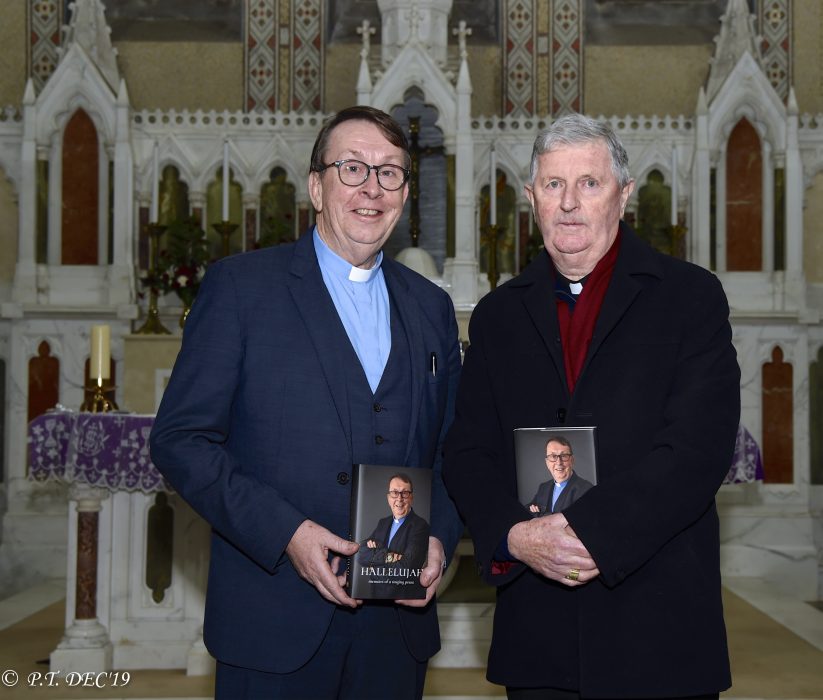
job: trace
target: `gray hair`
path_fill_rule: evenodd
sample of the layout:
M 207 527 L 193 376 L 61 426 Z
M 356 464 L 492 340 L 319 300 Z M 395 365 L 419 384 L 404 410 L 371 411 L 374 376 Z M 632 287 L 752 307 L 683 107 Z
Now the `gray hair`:
M 574 145 L 597 141 L 604 141 L 608 148 L 612 162 L 612 169 L 621 190 L 631 181 L 628 165 L 628 154 L 616 134 L 607 123 L 598 121 L 577 113 L 572 113 L 559 118 L 538 134 L 534 144 L 530 166 L 530 181 L 533 185 L 537 173 L 539 156 L 552 150 L 559 145 Z

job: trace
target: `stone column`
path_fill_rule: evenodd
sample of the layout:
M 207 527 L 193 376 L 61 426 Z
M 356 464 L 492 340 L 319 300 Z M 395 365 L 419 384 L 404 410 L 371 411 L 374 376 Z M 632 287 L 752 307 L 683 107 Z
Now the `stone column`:
M 74 618 L 68 626 L 62 639 L 50 657 L 50 668 L 54 671 L 101 672 L 112 669 L 112 647 L 107 630 L 99 621 L 97 615 L 97 586 L 98 522 L 102 499 L 108 498 L 108 492 L 82 483 L 73 483 L 70 489 L 69 498 L 76 502 L 76 545 Z M 69 546 L 69 558 L 74 549 Z M 70 580 L 73 572 L 69 572 Z

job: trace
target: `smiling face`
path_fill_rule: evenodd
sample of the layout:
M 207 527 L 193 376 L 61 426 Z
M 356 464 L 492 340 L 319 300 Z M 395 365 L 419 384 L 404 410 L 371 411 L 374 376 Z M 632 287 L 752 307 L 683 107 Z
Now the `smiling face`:
M 554 481 L 559 484 L 565 482 L 571 477 L 574 466 L 574 457 L 569 446 L 563 444 L 559 442 L 554 441 L 547 443 L 546 450 L 546 465 Z
M 412 485 L 402 479 L 395 477 L 390 482 L 387 497 L 392 514 L 395 519 L 404 518 L 412 510 L 413 498 Z
M 533 185 L 526 185 L 525 191 L 533 209 L 535 220 L 541 232 L 545 247 L 558 270 L 569 279 L 579 279 L 592 271 L 597 263 L 607 252 L 617 236 L 619 222 L 635 183 L 631 180 L 621 189 L 612 168 L 612 162 L 608 147 L 603 139 L 566 145 L 562 144 L 539 156 Z
M 338 255 L 354 266 L 371 268 L 381 248 L 392 232 L 401 214 L 408 192 L 408 182 L 397 191 L 387 191 L 380 186 L 375 172 L 371 170 L 365 182 L 358 186 L 348 186 L 341 182 L 336 167 L 332 166 L 319 173 L 311 172 L 309 176 L 309 193 L 317 214 L 316 221 L 319 234 L 325 243 Z M 367 121 L 356 119 L 343 122 L 332 129 L 323 158 L 325 164 L 346 159 L 355 159 L 370 165 L 394 164 L 406 168 L 406 153 L 399 147 L 391 144 L 376 125 Z

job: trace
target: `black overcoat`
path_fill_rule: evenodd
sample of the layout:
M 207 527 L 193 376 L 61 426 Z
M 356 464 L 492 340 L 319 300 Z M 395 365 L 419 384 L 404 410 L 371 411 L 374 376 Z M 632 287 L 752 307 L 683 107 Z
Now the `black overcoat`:
M 712 693 L 731 685 L 721 597 L 718 517 L 714 497 L 731 463 L 740 410 L 739 371 L 728 318 L 729 308 L 719 280 L 707 270 L 655 252 L 621 222 L 621 247 L 581 375 L 571 397 L 567 389 L 553 289 L 553 270 L 545 250 L 522 274 L 481 299 L 473 314 L 454 423 L 446 441 L 444 479 L 473 537 L 480 575 L 499 587 L 487 676 L 492 682 L 513 686 L 546 686 L 580 690 L 584 697 L 655 698 Z M 549 580 L 518 564 L 504 576 L 490 573 L 493 554 L 514 524 L 530 517 L 517 499 L 513 428 L 596 425 L 598 484 L 563 512 L 601 569 L 599 579 L 576 589 Z

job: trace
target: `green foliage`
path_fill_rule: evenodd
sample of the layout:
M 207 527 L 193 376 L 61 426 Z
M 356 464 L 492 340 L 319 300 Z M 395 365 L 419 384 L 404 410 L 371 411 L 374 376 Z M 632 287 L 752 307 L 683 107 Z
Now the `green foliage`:
M 208 245 L 205 233 L 196 218 L 191 217 L 173 222 L 165 230 L 166 248 L 159 253 L 157 269 L 141 277 L 141 281 L 145 287 L 154 289 L 159 293 L 175 292 L 186 307 L 191 306 L 198 291 L 209 260 Z

